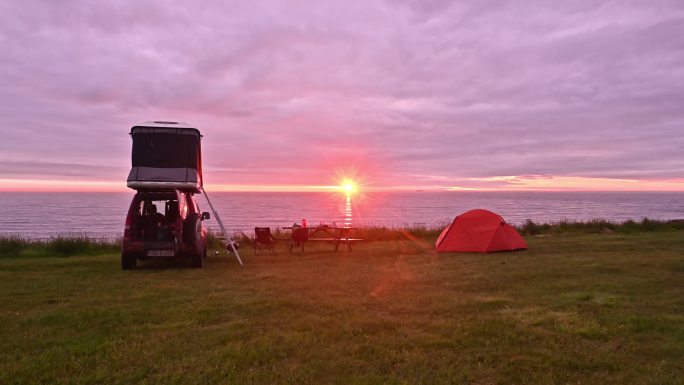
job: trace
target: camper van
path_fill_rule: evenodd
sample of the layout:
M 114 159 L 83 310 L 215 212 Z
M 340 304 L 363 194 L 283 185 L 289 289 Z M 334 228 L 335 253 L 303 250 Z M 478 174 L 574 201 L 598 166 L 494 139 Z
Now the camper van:
M 132 152 L 132 166 L 127 179 L 127 186 L 136 191 L 127 214 L 121 245 L 121 268 L 126 270 L 135 268 L 138 260 L 144 260 L 150 258 L 165 258 L 182 257 L 191 259 L 193 267 L 203 268 L 207 245 L 207 232 L 202 222 L 210 218 L 209 212 L 201 212 L 194 195 L 202 192 L 201 143 L 201 135 L 199 130 L 185 123 L 161 121 L 155 121 L 133 126 L 130 133 L 133 141 Z

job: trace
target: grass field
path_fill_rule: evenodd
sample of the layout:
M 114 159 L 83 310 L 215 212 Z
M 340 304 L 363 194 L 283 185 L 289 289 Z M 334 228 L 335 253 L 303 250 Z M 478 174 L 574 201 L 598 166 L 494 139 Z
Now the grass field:
M 98 383 L 355 384 L 684 384 L 684 230 L 628 234 L 573 234 L 527 237 L 529 251 L 491 254 L 434 254 L 431 242 L 420 239 L 359 244 L 353 252 L 332 253 L 322 244 L 302 253 L 254 256 L 252 250 L 243 250 L 244 268 L 228 256 L 211 256 L 204 270 L 189 269 L 180 263 L 156 261 L 133 271 L 120 271 L 118 254 L 110 252 L 98 256 L 0 257 L 0 383 Z

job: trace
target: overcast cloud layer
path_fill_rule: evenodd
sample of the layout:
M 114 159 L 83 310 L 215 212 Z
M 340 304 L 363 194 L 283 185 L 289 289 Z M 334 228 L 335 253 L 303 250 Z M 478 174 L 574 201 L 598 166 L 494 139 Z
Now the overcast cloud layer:
M 181 120 L 197 124 L 204 134 L 205 182 L 229 184 L 328 184 L 335 171 L 356 169 L 367 182 L 382 186 L 495 186 L 510 183 L 492 177 L 503 176 L 539 178 L 569 176 L 653 180 L 681 180 L 684 170 L 684 11 L 683 1 L 482 1 L 456 2 L 436 0 L 339 2 L 309 1 L 218 2 L 158 2 L 0 1 L 0 111 L 2 118 L 0 148 L 0 179 L 108 180 L 124 182 L 130 163 L 129 126 L 149 119 Z

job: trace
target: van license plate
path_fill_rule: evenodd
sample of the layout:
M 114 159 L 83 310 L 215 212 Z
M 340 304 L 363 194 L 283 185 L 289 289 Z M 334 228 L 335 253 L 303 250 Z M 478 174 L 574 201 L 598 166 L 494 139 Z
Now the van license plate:
M 171 257 L 175 255 L 174 250 L 148 250 L 147 252 L 147 256 L 150 257 Z

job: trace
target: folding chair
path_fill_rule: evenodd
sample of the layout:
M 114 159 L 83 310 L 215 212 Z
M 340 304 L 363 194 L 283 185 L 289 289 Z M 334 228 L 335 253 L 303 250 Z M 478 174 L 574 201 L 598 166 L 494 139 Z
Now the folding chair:
M 307 228 L 293 228 L 292 231 L 290 247 L 290 252 L 292 252 L 295 247 L 301 247 L 302 252 L 304 252 L 304 244 L 308 239 L 309 233 Z
M 277 254 L 275 249 L 276 239 L 272 235 L 269 227 L 255 227 L 255 233 L 254 246 L 255 254 L 256 256 L 257 249 L 260 248 L 267 250 L 269 254 Z

